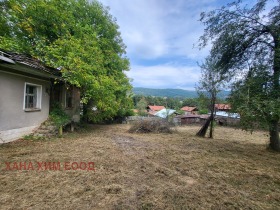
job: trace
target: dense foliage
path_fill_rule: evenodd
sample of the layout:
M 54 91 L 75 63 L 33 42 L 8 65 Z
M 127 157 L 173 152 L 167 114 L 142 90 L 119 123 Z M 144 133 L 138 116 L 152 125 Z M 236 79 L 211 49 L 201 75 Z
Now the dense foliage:
M 121 38 L 116 21 L 102 4 L 97 1 L 77 0 L 5 0 L 0 2 L 0 48 L 12 51 L 29 54 L 37 58 L 53 68 L 61 68 L 62 74 L 66 81 L 80 88 L 84 105 L 85 112 L 88 116 L 85 117 L 92 121 L 99 121 L 111 118 L 131 108 L 132 102 L 130 95 L 131 86 L 129 80 L 124 72 L 129 70 L 129 62 L 125 56 L 125 46 Z M 92 113 L 93 107 L 97 112 Z
M 207 43 L 211 42 L 212 46 L 211 53 L 217 60 L 216 71 L 227 78 L 231 78 L 238 74 L 238 80 L 233 88 L 232 101 L 236 101 L 236 108 L 241 114 L 241 119 L 244 125 L 251 125 L 257 122 L 267 125 L 270 135 L 270 148 L 280 151 L 280 144 L 278 123 L 280 118 L 280 35 L 280 2 L 271 0 L 258 0 L 256 4 L 250 8 L 241 1 L 234 2 L 222 8 L 206 13 L 201 13 L 201 20 L 206 26 L 204 34 L 200 39 L 200 46 L 204 47 Z
M 258 66 L 259 67 L 250 68 L 244 80 L 240 80 L 234 83 L 230 99 L 232 106 L 242 117 L 241 123 L 245 129 L 250 130 L 254 130 L 255 127 L 259 127 L 264 129 L 268 129 L 269 127 L 270 120 L 277 117 L 276 113 L 280 113 L 279 107 L 280 99 L 278 98 L 273 99 L 270 94 L 271 94 L 272 83 L 269 82 L 271 78 L 270 73 L 266 67 Z

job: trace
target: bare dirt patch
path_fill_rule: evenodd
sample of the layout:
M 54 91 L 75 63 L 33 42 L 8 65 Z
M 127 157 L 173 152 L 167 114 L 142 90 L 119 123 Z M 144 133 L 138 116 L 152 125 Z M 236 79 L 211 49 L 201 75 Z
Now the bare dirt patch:
M 105 125 L 103 126 L 93 126 L 84 132 L 68 134 L 64 138 L 47 141 L 21 141 L 0 145 L 0 209 L 7 209 L 278 209 L 280 205 L 280 155 L 266 150 L 267 135 L 261 132 L 251 134 L 235 129 L 217 127 L 214 140 L 198 138 L 194 135 L 199 127 L 182 127 L 172 134 L 133 134 L 128 132 L 129 125 Z M 96 171 L 66 170 L 47 170 L 43 171 L 29 170 L 5 170 L 5 162 L 29 162 L 39 161 L 68 162 L 94 161 Z

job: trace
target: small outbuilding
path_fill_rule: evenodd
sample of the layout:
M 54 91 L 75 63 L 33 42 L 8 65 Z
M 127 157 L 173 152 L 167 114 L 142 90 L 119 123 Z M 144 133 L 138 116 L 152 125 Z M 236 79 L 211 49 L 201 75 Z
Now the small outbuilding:
M 177 125 L 183 125 L 198 124 L 200 123 L 200 117 L 199 115 L 195 115 L 190 114 L 186 115 L 179 115 L 175 117 L 174 118 L 174 123 Z

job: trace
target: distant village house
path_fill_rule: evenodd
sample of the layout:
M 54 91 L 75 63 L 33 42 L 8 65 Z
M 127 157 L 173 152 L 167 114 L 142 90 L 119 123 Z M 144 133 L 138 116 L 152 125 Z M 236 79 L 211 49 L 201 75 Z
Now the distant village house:
M 228 104 L 215 104 L 215 111 L 217 112 L 218 111 L 222 111 L 229 112 L 231 110 L 231 106 Z
M 147 105 L 147 110 L 148 114 L 153 115 L 155 115 L 157 112 L 162 110 L 166 108 L 163 106 L 157 106 L 153 105 L 155 106 L 149 105 L 148 107 Z
M 240 121 L 240 117 L 238 113 L 231 113 L 231 108 L 230 104 L 215 104 L 215 118 L 218 124 L 221 125 L 237 125 Z
M 185 106 L 180 109 L 185 112 L 185 115 L 190 115 L 188 114 L 197 115 L 198 114 L 198 110 L 197 107 Z

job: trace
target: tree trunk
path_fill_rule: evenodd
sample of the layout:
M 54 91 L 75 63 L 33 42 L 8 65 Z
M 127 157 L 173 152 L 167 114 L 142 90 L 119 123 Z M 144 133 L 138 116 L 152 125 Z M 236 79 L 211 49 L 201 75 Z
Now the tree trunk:
M 214 93 L 212 93 L 211 104 L 211 113 L 210 120 L 211 118 L 210 125 L 210 129 L 209 138 L 213 138 L 214 128 L 214 114 L 215 110 L 216 94 Z
M 210 116 L 202 127 L 197 133 L 196 136 L 203 137 L 205 137 L 207 130 L 211 121 L 211 116 Z
M 279 32 L 276 32 L 278 33 L 274 36 L 273 37 L 275 42 L 274 51 L 275 49 L 274 56 L 274 64 L 273 68 L 274 72 L 273 77 L 273 86 L 274 84 L 273 90 L 274 88 L 273 95 L 273 99 L 275 100 L 280 99 L 280 86 L 279 82 L 280 76 L 280 43 Z M 278 116 L 275 118 L 278 120 L 272 120 L 269 125 L 270 141 L 270 148 L 276 151 L 280 152 L 280 147 L 279 130 L 278 126 L 279 120 L 279 113 Z M 279 105 L 277 108 L 279 109 Z
M 279 151 L 280 153 L 280 141 L 279 134 L 278 121 L 272 121 L 270 124 L 269 128 L 270 138 L 270 143 L 269 145 L 272 150 Z
M 89 112 L 92 112 L 93 102 L 93 100 L 89 100 L 87 103 L 83 103 L 83 112 L 82 121 L 86 123 L 89 123 L 90 121 L 89 115 L 92 114 Z
M 70 129 L 71 127 L 71 132 L 74 132 L 75 128 L 75 126 L 73 121 L 71 121 L 70 127 L 71 125 Z
M 87 119 L 88 112 L 88 108 L 87 104 L 83 103 L 82 105 L 83 109 L 82 107 L 83 111 L 82 109 L 83 114 L 81 118 L 82 121 L 86 123 L 88 123 L 88 117 Z
M 58 132 L 59 137 L 62 137 L 63 133 L 63 126 L 60 126 Z
M 209 138 L 213 138 L 214 128 L 213 129 L 214 125 L 214 117 L 212 114 L 210 124 L 210 129 Z

